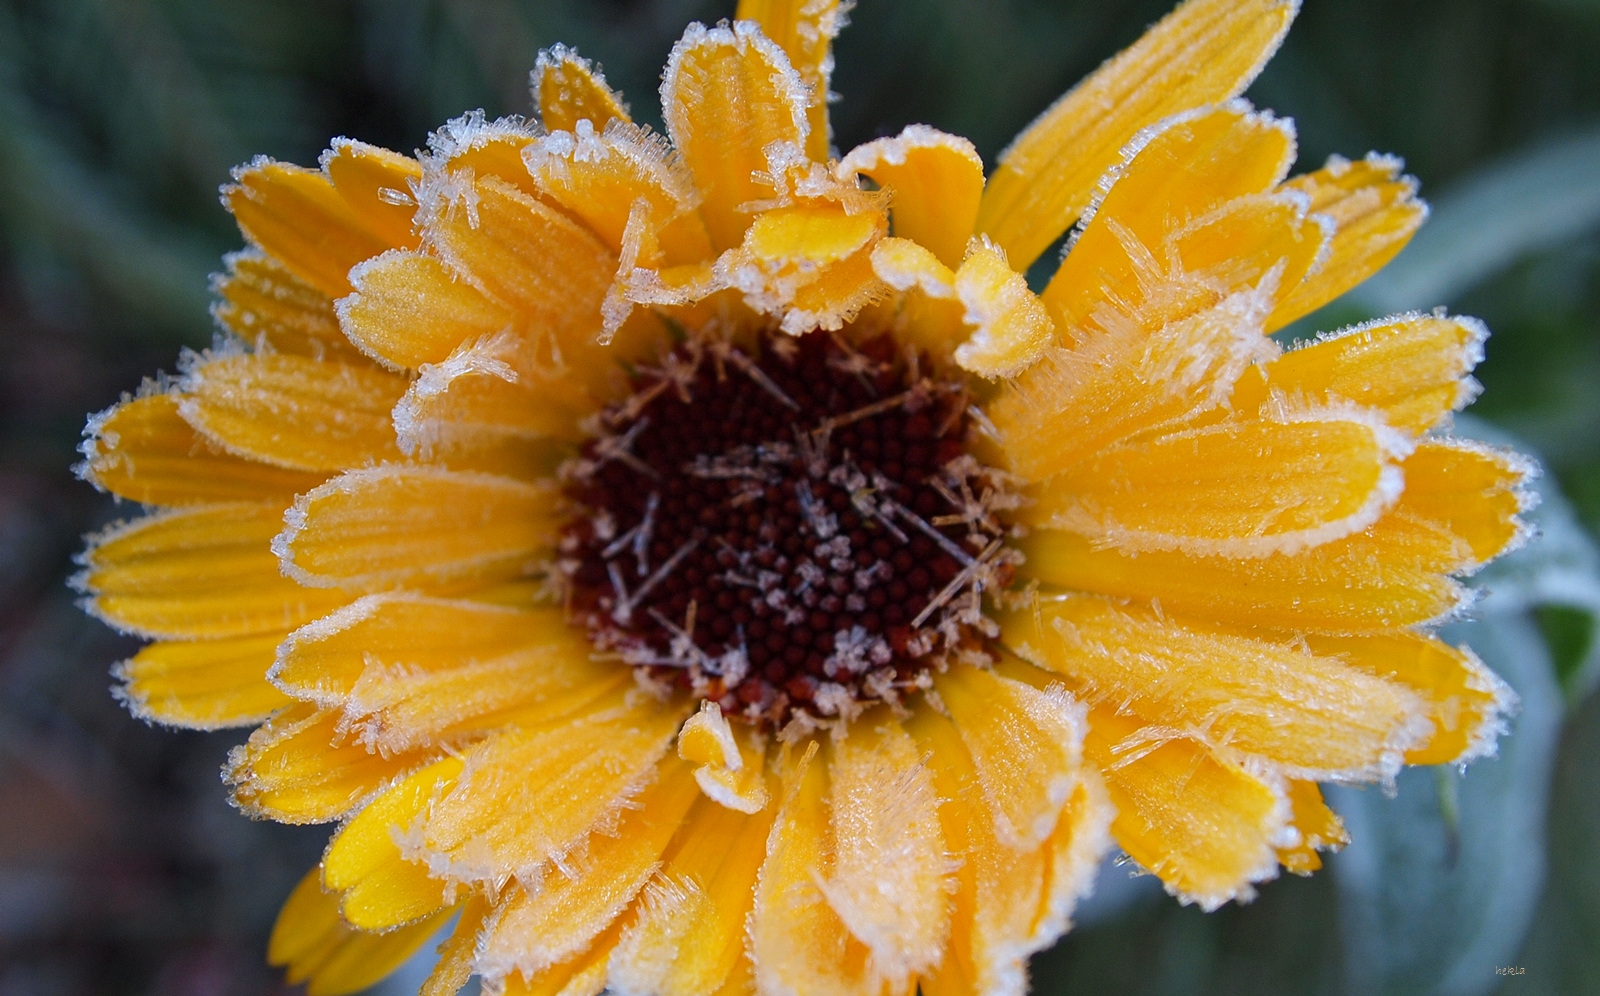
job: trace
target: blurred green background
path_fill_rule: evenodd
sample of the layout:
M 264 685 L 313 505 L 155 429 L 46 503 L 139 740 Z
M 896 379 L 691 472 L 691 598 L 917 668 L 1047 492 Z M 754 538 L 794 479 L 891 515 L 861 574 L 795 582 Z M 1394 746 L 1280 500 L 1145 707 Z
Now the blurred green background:
M 0 4 L 0 994 L 248 994 L 284 989 L 260 959 L 276 905 L 319 852 L 325 831 L 251 823 L 228 809 L 216 772 L 237 734 L 170 733 L 141 726 L 110 699 L 106 667 L 134 646 L 80 614 L 64 584 L 81 533 L 128 513 L 70 476 L 83 417 L 212 336 L 206 277 L 241 239 L 215 196 L 230 167 L 258 153 L 309 164 L 335 134 L 411 151 L 444 119 L 480 106 L 491 114 L 527 113 L 526 75 L 539 48 L 563 40 L 600 62 L 640 119 L 659 123 L 658 71 L 685 22 L 731 16 L 732 0 L 3 0 Z M 1037 993 L 1600 993 L 1600 698 L 1592 695 L 1600 586 L 1590 534 L 1600 526 L 1600 1 L 1581 0 L 1307 0 L 1292 35 L 1248 96 L 1298 123 L 1303 168 L 1374 149 L 1403 155 L 1436 209 L 1431 225 L 1383 276 L 1290 330 L 1291 337 L 1400 309 L 1441 305 L 1485 319 L 1495 333 L 1478 373 L 1487 391 L 1462 430 L 1531 447 L 1545 464 L 1542 542 L 1488 573 L 1477 620 L 1452 627 L 1520 690 L 1524 705 L 1498 758 L 1468 771 L 1408 771 L 1394 800 L 1376 791 L 1336 790 L 1333 798 L 1360 839 L 1319 876 L 1268 883 L 1255 903 L 1206 916 L 1113 867 L 1069 939 L 1034 962 Z M 1167 11 L 1169 0 L 862 0 L 837 47 L 835 141 L 843 148 L 919 121 L 971 137 L 989 164 L 1010 137 L 1062 91 Z M 417 965 L 382 990 L 415 989 Z

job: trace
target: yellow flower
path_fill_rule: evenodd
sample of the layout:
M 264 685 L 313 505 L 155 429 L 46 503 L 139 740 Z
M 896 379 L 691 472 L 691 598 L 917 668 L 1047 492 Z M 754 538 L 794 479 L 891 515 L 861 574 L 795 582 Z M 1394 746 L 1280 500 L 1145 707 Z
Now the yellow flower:
M 1471 319 L 1413 313 L 1345 330 L 1284 354 L 1268 335 L 1361 282 L 1400 250 L 1427 212 L 1395 159 L 1374 155 L 1285 179 L 1296 151 L 1292 126 L 1237 99 L 1288 30 L 1293 0 L 1190 0 L 1048 110 L 1014 142 L 988 179 L 969 142 L 920 125 L 829 159 L 826 96 L 838 2 L 746 0 L 734 25 L 689 27 L 663 74 L 664 139 L 635 124 L 591 66 L 563 47 L 542 54 L 533 78 L 540 123 L 467 116 L 444 126 L 418 160 L 339 139 L 314 170 L 262 160 L 240 168 L 224 197 L 253 248 L 228 258 L 215 315 L 234 337 L 90 421 L 83 475 L 102 489 L 160 509 L 91 539 L 80 581 L 93 613 L 153 642 L 117 668 L 124 700 L 143 718 L 193 729 L 260 724 L 226 771 L 238 806 L 253 817 L 339 824 L 323 860 L 285 904 L 268 955 L 315 994 L 353 992 L 388 972 L 459 911 L 426 994 L 453 993 L 475 972 L 494 993 L 1004 993 L 1024 990 L 1026 957 L 1057 939 L 1112 841 L 1181 898 L 1213 909 L 1285 868 L 1305 874 L 1346 837 L 1318 781 L 1390 781 L 1400 765 L 1463 762 L 1492 750 L 1511 692 L 1471 654 L 1430 635 L 1467 600 L 1457 580 L 1520 540 L 1524 459 L 1445 435 L 1449 415 L 1470 400 L 1485 330 Z M 1020 274 L 1075 223 L 1068 253 L 1041 295 Z

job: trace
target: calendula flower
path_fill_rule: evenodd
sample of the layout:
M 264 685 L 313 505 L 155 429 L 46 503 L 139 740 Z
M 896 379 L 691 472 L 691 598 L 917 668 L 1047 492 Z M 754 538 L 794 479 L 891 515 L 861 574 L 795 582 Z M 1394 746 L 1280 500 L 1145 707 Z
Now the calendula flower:
M 1346 837 L 1318 782 L 1390 782 L 1401 764 L 1461 763 L 1492 750 L 1512 693 L 1474 657 L 1430 634 L 1468 601 L 1459 577 L 1521 540 L 1523 458 L 1446 435 L 1449 414 L 1471 400 L 1485 329 L 1442 312 L 1386 318 L 1283 352 L 1269 335 L 1360 282 L 1397 253 L 1427 213 L 1396 159 L 1375 155 L 1291 177 L 1293 127 L 1237 98 L 1281 40 L 1296 10 L 1287 0 L 1190 0 L 1055 104 L 1017 138 L 989 177 L 968 141 L 919 125 L 831 158 L 826 104 L 837 1 L 749 0 L 733 24 L 690 27 L 669 58 L 661 92 L 666 138 L 636 124 L 593 66 L 558 46 L 533 71 L 538 121 L 456 119 L 415 158 L 339 139 L 314 170 L 259 159 L 223 195 L 250 243 L 215 282 L 224 341 L 89 422 L 84 477 L 157 510 L 91 538 L 80 580 L 91 612 L 153 642 L 117 668 L 121 695 L 139 717 L 194 729 L 260 724 L 226 769 L 236 805 L 255 818 L 338 824 L 324 857 L 283 907 L 268 956 L 318 995 L 370 985 L 457 916 L 425 993 L 454 993 L 475 972 L 491 993 L 1019 993 L 1028 956 L 1057 939 L 1112 842 L 1184 900 L 1213 909 L 1285 868 L 1306 873 Z M 1060 268 L 1038 295 L 1021 274 L 1071 228 Z

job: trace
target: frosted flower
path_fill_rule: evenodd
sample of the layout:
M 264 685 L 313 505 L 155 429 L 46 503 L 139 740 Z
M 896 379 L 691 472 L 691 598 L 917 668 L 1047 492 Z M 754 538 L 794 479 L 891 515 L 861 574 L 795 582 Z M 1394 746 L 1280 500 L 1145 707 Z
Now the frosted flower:
M 1395 159 L 1374 155 L 1286 179 L 1296 151 L 1292 126 L 1237 99 L 1286 32 L 1296 7 L 1277 0 L 1190 0 L 1048 110 L 1014 142 L 989 178 L 969 142 L 922 125 L 829 158 L 826 96 L 837 3 L 743 3 L 733 25 L 691 26 L 670 56 L 662 89 L 666 139 L 636 125 L 590 64 L 559 46 L 533 72 L 539 121 L 456 119 L 416 159 L 339 139 L 315 170 L 261 160 L 240 168 L 224 196 L 250 243 L 215 284 L 226 340 L 89 422 L 84 477 L 157 510 L 91 538 L 80 580 L 91 612 L 153 642 L 116 669 L 129 708 L 151 721 L 200 729 L 260 724 L 227 767 L 235 804 L 254 817 L 338 825 L 323 859 L 286 902 L 268 956 L 316 994 L 353 992 L 383 976 L 459 912 L 425 993 L 453 993 L 475 972 L 491 993 L 1018 993 L 1028 956 L 1059 938 L 1112 842 L 1184 900 L 1212 908 L 1346 840 L 1317 782 L 1390 782 L 1400 765 L 1464 762 L 1492 750 L 1511 692 L 1470 653 L 1430 635 L 1467 597 L 1456 580 L 1522 539 L 1524 459 L 1447 436 L 1448 416 L 1471 399 L 1485 330 L 1471 319 L 1411 313 L 1343 331 L 1284 354 L 1268 335 L 1359 283 L 1397 253 L 1427 213 Z M 1069 251 L 1041 295 L 1020 274 L 1070 227 Z

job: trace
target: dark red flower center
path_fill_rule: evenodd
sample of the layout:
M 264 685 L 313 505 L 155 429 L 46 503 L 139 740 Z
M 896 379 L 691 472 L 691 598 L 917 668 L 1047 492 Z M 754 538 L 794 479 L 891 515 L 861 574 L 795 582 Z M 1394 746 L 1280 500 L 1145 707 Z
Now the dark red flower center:
M 829 334 L 763 337 L 754 347 L 682 345 L 658 367 L 635 374 L 633 397 L 603 414 L 603 432 L 568 470 L 568 494 L 580 508 L 563 541 L 563 563 L 572 610 L 603 650 L 613 651 L 652 680 L 718 700 L 726 714 L 782 725 L 798 710 L 826 718 L 924 684 L 931 658 L 970 638 L 982 589 L 1002 581 L 1001 526 L 992 518 L 993 474 L 965 453 L 970 401 L 961 387 L 927 380 L 917 357 L 901 354 L 887 335 L 854 345 Z

